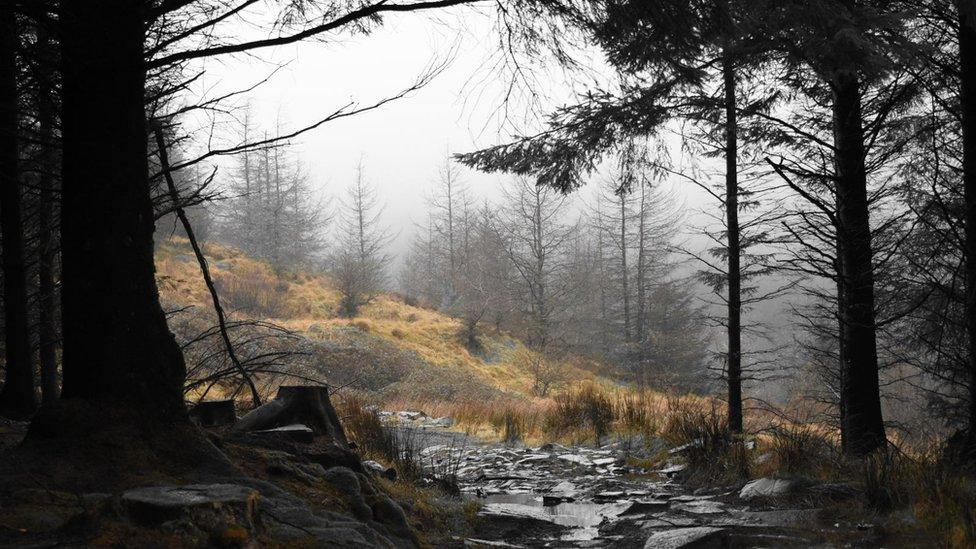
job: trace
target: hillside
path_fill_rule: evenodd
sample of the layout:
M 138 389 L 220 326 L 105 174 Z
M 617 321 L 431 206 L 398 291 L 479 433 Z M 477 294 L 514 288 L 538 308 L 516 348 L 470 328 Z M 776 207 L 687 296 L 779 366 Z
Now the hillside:
M 339 298 L 326 275 L 299 272 L 276 275 L 267 263 L 249 258 L 231 247 L 210 243 L 204 247 L 224 305 L 233 320 L 258 319 L 286 328 L 306 341 L 291 342 L 312 354 L 298 361 L 306 373 L 336 386 L 346 387 L 376 400 L 433 407 L 448 402 L 483 402 L 487 399 L 525 403 L 549 400 L 532 396 L 536 355 L 511 335 L 485 328 L 479 338 L 480 349 L 472 351 L 461 342 L 459 321 L 437 311 L 407 304 L 401 296 L 383 293 L 356 318 L 341 318 L 336 314 Z M 159 244 L 156 254 L 157 277 L 165 309 L 177 312 L 169 322 L 180 339 L 188 340 L 216 323 L 207 291 L 192 253 L 186 240 L 175 238 Z M 556 364 L 560 381 L 591 382 L 607 388 L 618 384 L 605 375 L 595 373 L 608 370 L 595 363 L 581 360 Z

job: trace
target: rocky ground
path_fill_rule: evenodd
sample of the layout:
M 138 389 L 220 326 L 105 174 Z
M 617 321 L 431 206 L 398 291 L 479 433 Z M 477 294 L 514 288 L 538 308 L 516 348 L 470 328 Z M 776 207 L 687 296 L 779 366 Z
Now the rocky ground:
M 111 465 L 92 475 L 90 486 L 67 488 L 58 470 L 24 461 L 18 445 L 27 424 L 0 424 L 0 452 L 6 464 L 0 470 L 0 546 L 226 547 L 293 546 L 324 547 L 640 547 L 650 548 L 741 547 L 925 547 L 925 540 L 896 538 L 871 521 L 832 518 L 817 507 L 826 501 L 854 497 L 855 488 L 797 479 L 759 479 L 736 485 L 693 489 L 683 482 L 682 448 L 668 448 L 661 440 L 638 437 L 612 440 L 603 445 L 568 447 L 551 442 L 537 447 L 486 442 L 453 430 L 450 418 L 430 418 L 420 412 L 382 412 L 381 416 L 411 447 L 431 479 L 456 479 L 457 494 L 418 488 L 414 482 L 398 479 L 380 463 L 360 460 L 352 441 L 346 441 L 330 404 L 324 416 L 293 412 L 279 399 L 239 420 L 230 412 L 231 425 L 208 428 L 207 435 L 222 451 L 228 470 L 186 477 L 145 474 L 111 486 L 113 455 L 95 456 Z M 134 467 L 134 454 L 120 460 Z
M 567 447 L 552 443 L 536 447 L 488 443 L 448 430 L 449 420 L 427 418 L 413 411 L 386 415 L 417 442 L 426 466 L 440 474 L 456 474 L 463 496 L 483 503 L 474 535 L 464 541 L 470 547 L 636 547 L 657 548 L 702 547 L 924 547 L 924 540 L 892 541 L 876 524 L 831 520 L 815 504 L 852 496 L 852 488 L 795 479 L 759 479 L 733 486 L 692 489 L 682 483 L 681 448 L 668 449 L 660 439 L 645 440 L 641 437 L 614 440 L 600 447 L 589 446 Z M 662 455 L 664 466 L 649 470 L 639 464 L 660 463 Z

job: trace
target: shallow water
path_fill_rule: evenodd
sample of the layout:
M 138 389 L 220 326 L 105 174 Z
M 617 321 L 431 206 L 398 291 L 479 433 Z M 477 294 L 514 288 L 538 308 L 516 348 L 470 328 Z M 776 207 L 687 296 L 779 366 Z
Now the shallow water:
M 542 495 L 534 493 L 503 493 L 488 495 L 480 499 L 488 509 L 505 510 L 520 514 L 540 517 L 559 525 L 572 528 L 560 538 L 567 541 L 595 540 L 599 535 L 598 527 L 607 520 L 616 518 L 630 506 L 629 502 L 602 503 L 590 502 L 560 502 L 554 505 L 545 505 Z

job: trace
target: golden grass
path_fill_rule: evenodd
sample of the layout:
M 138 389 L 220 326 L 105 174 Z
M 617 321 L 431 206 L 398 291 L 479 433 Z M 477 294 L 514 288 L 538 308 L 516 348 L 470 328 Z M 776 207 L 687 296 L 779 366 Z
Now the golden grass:
M 266 263 L 249 258 L 233 248 L 208 242 L 203 248 L 225 305 L 232 318 L 256 318 L 269 320 L 314 339 L 327 338 L 332 330 L 352 326 L 362 331 L 394 342 L 398 347 L 414 352 L 432 366 L 469 374 L 488 385 L 516 395 L 530 395 L 535 379 L 524 356 L 532 353 L 517 340 L 503 333 L 482 333 L 483 350 L 477 355 L 469 351 L 458 334 L 462 326 L 457 320 L 436 311 L 406 304 L 401 297 L 391 294 L 381 294 L 354 319 L 339 318 L 336 313 L 340 299 L 327 276 L 305 273 L 289 273 L 277 276 Z M 210 299 L 187 241 L 181 238 L 172 238 L 158 245 L 156 256 L 157 276 L 163 300 L 183 306 L 193 305 L 208 311 Z M 558 365 L 562 378 L 587 381 L 609 386 L 613 383 L 576 363 L 565 362 Z

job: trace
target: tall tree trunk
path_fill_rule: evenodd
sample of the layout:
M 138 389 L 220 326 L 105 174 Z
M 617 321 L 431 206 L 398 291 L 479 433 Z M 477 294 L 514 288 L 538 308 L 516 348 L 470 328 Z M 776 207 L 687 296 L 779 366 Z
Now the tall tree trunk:
M 57 169 L 54 145 L 55 102 L 52 80 L 52 65 L 55 61 L 53 45 L 48 32 L 44 26 L 48 22 L 43 22 L 38 30 L 38 44 L 39 58 L 36 63 L 38 90 L 37 106 L 38 122 L 38 136 L 42 147 L 39 162 L 41 171 L 38 183 L 39 191 L 38 220 L 38 336 L 42 402 L 49 403 L 57 400 L 59 389 L 56 352 L 57 340 L 57 328 L 55 322 L 55 267 L 56 245 L 53 233 L 54 191 L 53 186 Z
M 648 183 L 642 180 L 640 187 L 641 191 L 639 209 L 637 234 L 637 253 L 635 274 L 636 292 L 635 331 L 635 340 L 638 346 L 637 361 L 642 364 L 645 357 L 645 329 L 647 302 L 646 296 L 647 290 L 646 270 L 647 266 L 647 203 Z
M 623 303 L 623 327 L 624 343 L 628 347 L 627 351 L 629 355 L 629 345 L 631 342 L 631 321 L 630 308 L 629 277 L 627 261 L 627 218 L 626 203 L 627 195 L 625 190 L 620 189 L 620 233 L 619 237 L 621 280 L 621 287 Z
M 728 251 L 727 347 L 728 407 L 728 417 L 729 429 L 734 433 L 742 433 L 743 426 L 741 364 L 741 301 L 740 232 L 738 218 L 737 137 L 737 124 L 735 70 L 731 53 L 726 45 L 723 62 L 724 104 L 726 121 L 725 128 L 726 192 L 725 197 Z
M 26 275 L 18 161 L 17 71 L 16 56 L 19 38 L 13 0 L 0 0 L 0 236 L 2 240 L 2 265 L 4 273 L 4 316 L 6 373 L 5 382 L 0 397 L 0 414 L 8 417 L 23 418 L 29 416 L 36 408 L 34 377 L 28 326 Z
M 961 125 L 963 144 L 963 178 L 965 213 L 964 223 L 965 233 L 964 261 L 966 290 L 965 297 L 965 314 L 968 343 L 967 361 L 969 369 L 968 449 L 976 459 L 976 0 L 958 0 L 959 26 L 960 84 Z
M 98 3 L 66 1 L 60 5 L 63 89 L 63 167 L 61 233 L 62 237 L 63 399 L 85 399 L 101 403 L 121 405 L 143 422 L 186 420 L 182 390 L 185 377 L 185 364 L 180 350 L 166 324 L 155 282 L 152 239 L 154 222 L 147 172 L 146 119 L 144 111 L 145 66 L 144 56 L 145 3 L 128 0 L 104 0 Z
M 843 443 L 844 452 L 851 455 L 864 455 L 882 446 L 886 441 L 880 402 L 877 358 L 872 247 L 869 215 L 860 83 L 854 70 L 838 70 L 833 76 L 833 125 L 837 187 L 838 233 L 843 295 L 839 316 L 842 323 L 841 337 L 844 344 L 844 362 L 841 366 L 843 383 L 841 396 Z
M 841 429 L 841 448 L 847 447 L 847 432 L 843 427 L 847 421 L 847 400 L 842 396 L 846 393 L 847 379 L 846 359 L 848 342 L 845 338 L 844 322 L 839 313 L 837 319 L 838 338 L 837 373 L 837 389 L 840 396 L 838 400 L 838 416 Z M 836 284 L 837 288 L 837 310 L 842 311 L 846 309 L 845 288 L 845 278 L 843 265 L 840 259 L 842 255 L 841 238 L 837 238 L 835 266 L 837 274 Z

